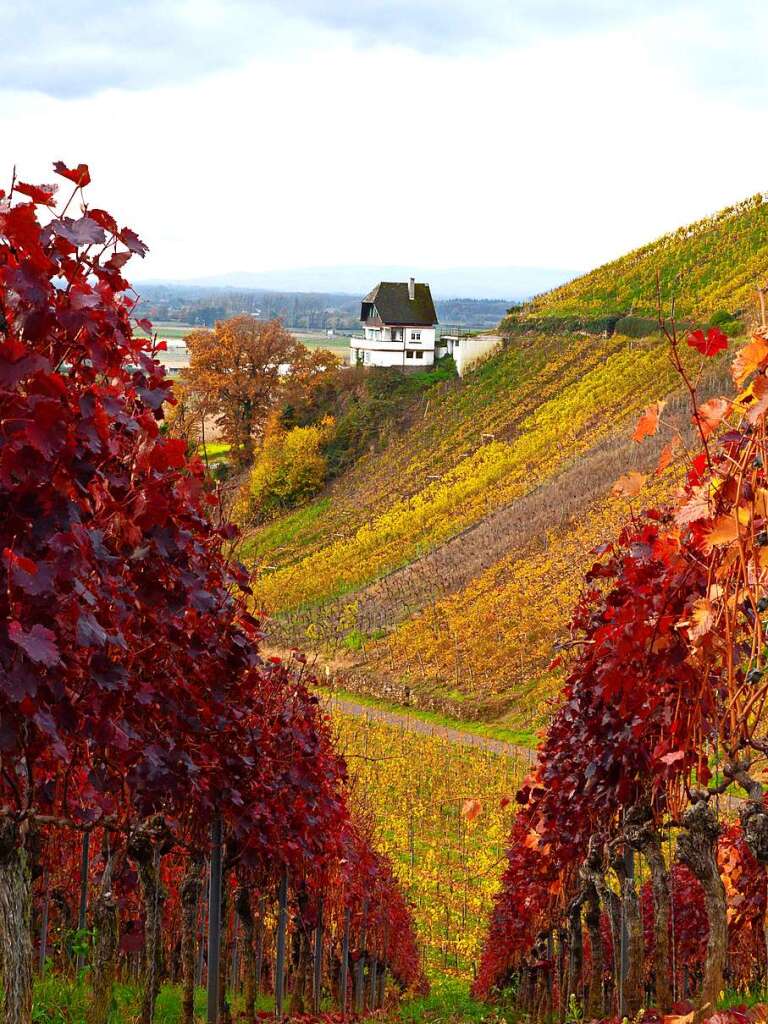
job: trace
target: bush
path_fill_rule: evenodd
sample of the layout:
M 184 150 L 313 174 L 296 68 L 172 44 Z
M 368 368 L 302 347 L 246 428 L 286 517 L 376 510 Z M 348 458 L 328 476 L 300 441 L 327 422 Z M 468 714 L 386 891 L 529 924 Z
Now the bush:
M 249 521 L 268 518 L 273 513 L 302 504 L 315 495 L 323 486 L 326 480 L 328 465 L 322 449 L 334 427 L 334 420 L 325 417 L 318 425 L 294 428 L 286 432 L 276 420 L 271 425 L 256 459 L 238 509 L 238 517 Z

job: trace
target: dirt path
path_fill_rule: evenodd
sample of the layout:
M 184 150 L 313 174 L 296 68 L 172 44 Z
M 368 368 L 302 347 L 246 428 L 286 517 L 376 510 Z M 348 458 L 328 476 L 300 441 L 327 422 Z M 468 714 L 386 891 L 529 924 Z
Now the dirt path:
M 418 718 L 406 712 L 357 703 L 350 699 L 329 695 L 324 699 L 327 706 L 351 717 L 365 718 L 401 728 L 412 732 L 439 737 L 456 744 L 483 749 L 532 764 L 535 758 L 535 752 L 529 748 L 513 744 L 503 740 L 463 731 L 461 729 L 438 725 Z

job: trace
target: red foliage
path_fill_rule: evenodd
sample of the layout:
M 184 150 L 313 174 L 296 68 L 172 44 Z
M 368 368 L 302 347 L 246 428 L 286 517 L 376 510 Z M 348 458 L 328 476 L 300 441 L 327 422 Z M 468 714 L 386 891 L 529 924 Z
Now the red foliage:
M 3 442 L 0 451 L 0 724 L 0 801 L 14 819 L 55 818 L 61 828 L 106 826 L 116 844 L 146 816 L 162 812 L 179 843 L 201 847 L 214 816 L 223 816 L 229 845 L 237 850 L 242 868 L 263 879 L 287 868 L 321 888 L 339 876 L 351 829 L 344 788 L 345 770 L 314 697 L 278 663 L 260 659 L 258 623 L 247 610 L 248 580 L 244 569 L 226 555 L 235 531 L 221 520 L 216 495 L 199 459 L 188 459 L 184 444 L 162 433 L 163 409 L 174 398 L 150 340 L 133 335 L 133 298 L 122 272 L 130 258 L 148 251 L 136 233 L 103 211 L 82 206 L 76 216 L 54 212 L 54 187 L 17 184 L 11 201 L 0 202 L 0 402 Z M 360 839 L 356 847 L 369 875 L 364 887 L 406 985 L 418 982 L 420 971 L 408 913 L 387 864 Z M 71 170 L 57 162 L 55 171 L 76 185 L 69 206 L 91 178 L 85 164 Z

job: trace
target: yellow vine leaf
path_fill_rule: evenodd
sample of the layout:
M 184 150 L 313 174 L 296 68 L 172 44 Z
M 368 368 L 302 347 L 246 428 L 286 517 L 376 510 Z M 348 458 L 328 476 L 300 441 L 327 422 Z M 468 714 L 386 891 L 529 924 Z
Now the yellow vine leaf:
M 743 385 L 744 381 L 755 371 L 761 367 L 768 359 L 768 341 L 761 337 L 755 335 L 737 354 L 732 365 L 732 374 L 734 382 L 739 386 Z
M 768 379 L 763 374 L 755 378 L 750 387 L 750 389 L 753 401 L 746 413 L 746 419 L 752 425 L 756 424 L 760 417 L 765 415 L 768 410 Z
M 750 512 L 746 509 L 740 508 L 737 515 L 731 514 L 718 517 L 714 522 L 710 530 L 706 533 L 704 541 L 704 551 L 709 554 L 715 547 L 726 546 L 730 544 L 738 538 L 740 525 L 746 526 L 750 518 Z
M 691 641 L 695 643 L 700 640 L 710 632 L 715 620 L 715 610 L 712 601 L 707 598 L 701 598 L 694 603 L 692 617 L 691 615 L 692 623 L 689 629 L 689 636 Z

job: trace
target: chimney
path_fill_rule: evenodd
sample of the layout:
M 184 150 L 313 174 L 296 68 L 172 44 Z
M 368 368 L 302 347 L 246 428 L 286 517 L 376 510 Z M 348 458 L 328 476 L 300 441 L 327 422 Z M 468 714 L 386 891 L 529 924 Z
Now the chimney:
M 415 279 L 410 276 L 408 284 L 408 292 L 410 301 L 414 301 L 415 295 Z

